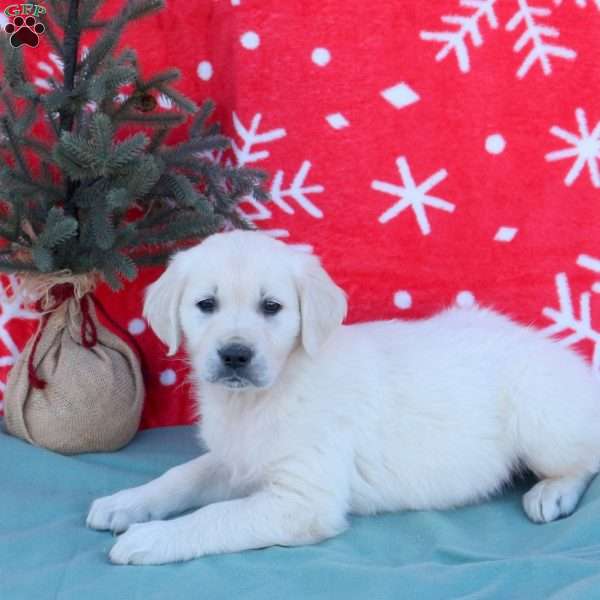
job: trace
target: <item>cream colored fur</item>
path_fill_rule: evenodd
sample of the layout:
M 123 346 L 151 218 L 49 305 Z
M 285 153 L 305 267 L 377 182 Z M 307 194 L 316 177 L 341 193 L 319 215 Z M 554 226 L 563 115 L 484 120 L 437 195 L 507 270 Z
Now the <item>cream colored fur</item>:
M 499 491 L 517 468 L 528 467 L 541 479 L 524 498 L 524 510 L 533 521 L 546 522 L 571 513 L 600 463 L 600 385 L 583 359 L 540 334 L 488 309 L 451 309 L 425 320 L 378 322 L 341 326 L 346 310 L 345 297 L 314 258 L 254 231 L 213 235 L 200 245 L 176 255 L 164 275 L 148 289 L 144 314 L 172 355 L 184 339 L 197 385 L 201 415 L 200 432 L 210 451 L 188 463 L 174 468 L 152 482 L 94 501 L 88 516 L 89 527 L 123 532 L 109 554 L 113 563 L 152 564 L 186 560 L 204 555 L 277 545 L 310 544 L 337 535 L 347 527 L 347 513 L 367 514 L 410 509 L 443 509 L 480 501 Z M 223 366 L 217 351 L 233 341 L 251 347 L 255 354 L 242 379 L 219 379 Z M 275 315 L 264 315 L 260 307 L 266 296 L 284 307 Z M 196 304 L 207 297 L 216 297 L 216 311 L 204 314 Z M 166 519 L 190 508 L 197 509 L 183 517 Z

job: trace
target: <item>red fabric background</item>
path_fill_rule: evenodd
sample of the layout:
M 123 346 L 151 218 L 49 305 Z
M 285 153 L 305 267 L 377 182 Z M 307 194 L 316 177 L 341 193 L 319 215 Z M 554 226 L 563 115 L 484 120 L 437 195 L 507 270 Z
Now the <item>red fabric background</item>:
M 217 117 L 241 150 L 244 146 L 232 114 L 247 128 L 258 121 L 258 133 L 275 132 L 250 148 L 269 153 L 245 164 L 269 170 L 275 198 L 282 189 L 285 203 L 270 203 L 263 212 L 246 203 L 243 208 L 261 228 L 292 242 L 311 246 L 349 296 L 349 322 L 393 317 L 414 318 L 426 316 L 455 302 L 489 304 L 525 323 L 559 330 L 585 340 L 577 347 L 600 362 L 600 182 L 600 2 L 596 0 L 449 0 L 365 3 L 361 0 L 215 0 L 211 2 L 169 1 L 167 10 L 130 28 L 123 43 L 137 48 L 145 72 L 176 65 L 184 73 L 180 88 L 198 102 L 209 96 L 218 103 Z M 195 416 L 183 356 L 167 360 L 164 348 L 147 328 L 137 336 L 146 353 L 148 393 L 142 427 L 188 423 Z M 427 193 L 454 205 L 451 212 L 426 205 L 429 234 L 410 206 L 383 224 L 379 218 L 401 198 L 378 190 L 383 182 L 406 187 L 396 163 L 403 156 L 417 187 L 436 174 L 437 183 Z M 159 274 L 148 271 L 124 293 L 113 295 L 102 289 L 101 298 L 125 327 L 140 318 L 142 289 Z M 395 108 L 381 93 L 401 83 L 419 99 L 405 106 Z M 53 66 L 46 47 L 26 50 L 32 73 L 41 78 L 47 76 L 40 63 Z M 455 49 L 436 61 L 445 44 L 425 32 L 445 32 L 464 49 L 460 66 Z M 299 185 L 314 208 L 305 211 L 289 189 L 302 166 L 307 177 Z M 9 326 L 18 345 L 22 345 L 34 323 L 14 320 Z M 341 112 L 348 125 L 336 130 L 325 117 Z M 517 229 L 510 242 L 495 239 L 501 227 Z M 549 153 L 570 147 L 573 156 L 557 157 Z M 562 294 L 562 318 L 544 309 L 559 309 L 559 287 Z

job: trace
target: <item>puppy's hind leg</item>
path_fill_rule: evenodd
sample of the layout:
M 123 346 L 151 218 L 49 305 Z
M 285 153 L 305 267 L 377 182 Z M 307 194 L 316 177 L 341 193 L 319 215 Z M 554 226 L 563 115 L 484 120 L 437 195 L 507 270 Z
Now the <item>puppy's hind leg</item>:
M 511 408 L 508 431 L 512 433 L 518 458 L 522 464 L 533 472 L 540 481 L 523 497 L 523 508 L 533 522 L 550 522 L 573 512 L 591 480 L 600 469 L 600 382 L 586 362 L 575 353 L 543 337 L 536 339 L 530 337 L 531 345 L 525 340 L 518 350 L 525 352 L 516 357 L 514 365 L 519 370 L 512 380 L 517 382 L 510 395 Z
M 526 514 L 533 522 L 542 523 L 550 522 L 562 517 L 568 516 L 573 513 L 580 499 L 593 478 L 595 474 L 582 474 L 578 475 L 551 479 L 543 479 L 533 486 L 523 497 L 523 507 Z
M 589 367 L 576 355 L 558 346 L 545 346 L 539 351 L 539 361 L 530 363 L 526 379 L 521 383 L 520 392 L 515 398 L 515 409 L 514 431 L 518 455 L 523 465 L 530 469 L 541 480 L 523 497 L 523 508 L 533 522 L 549 522 L 571 514 L 596 473 L 600 470 L 600 385 Z

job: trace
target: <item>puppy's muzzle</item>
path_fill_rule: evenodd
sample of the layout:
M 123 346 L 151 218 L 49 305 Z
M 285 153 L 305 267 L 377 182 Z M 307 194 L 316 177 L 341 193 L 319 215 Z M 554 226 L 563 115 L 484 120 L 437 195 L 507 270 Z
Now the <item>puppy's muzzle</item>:
M 219 349 L 218 354 L 223 365 L 235 371 L 247 367 L 250 363 L 254 355 L 254 353 L 251 348 L 243 344 L 237 343 L 231 343 Z

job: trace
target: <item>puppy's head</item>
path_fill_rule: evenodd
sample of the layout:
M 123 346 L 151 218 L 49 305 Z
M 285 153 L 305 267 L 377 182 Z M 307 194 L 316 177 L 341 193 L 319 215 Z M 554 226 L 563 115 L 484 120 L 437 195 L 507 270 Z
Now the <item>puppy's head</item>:
M 323 269 L 316 257 L 296 250 L 259 232 L 236 231 L 212 235 L 199 245 L 175 255 L 163 275 L 147 289 L 144 307 L 144 315 L 159 338 L 169 347 L 169 355 L 176 353 L 183 336 L 195 371 L 202 381 L 235 389 L 269 387 L 276 381 L 291 352 L 301 346 L 308 355 L 314 356 L 344 319 L 346 312 L 345 296 Z

